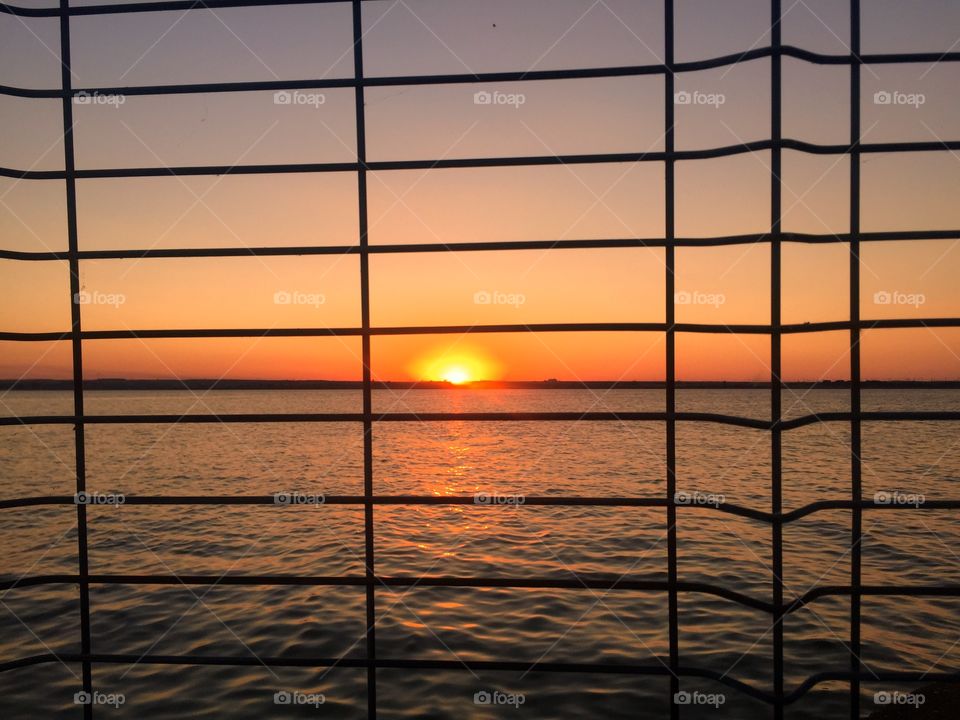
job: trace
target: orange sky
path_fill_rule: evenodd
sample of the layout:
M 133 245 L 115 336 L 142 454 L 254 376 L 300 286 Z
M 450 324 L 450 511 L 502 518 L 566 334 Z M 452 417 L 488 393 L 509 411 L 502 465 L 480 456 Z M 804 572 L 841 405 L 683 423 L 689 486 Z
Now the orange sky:
M 664 236 L 664 165 L 648 163 L 371 172 L 368 178 L 371 245 Z M 382 160 L 663 150 L 663 77 L 651 76 L 613 79 L 373 88 L 365 95 L 368 159 Z M 664 321 L 664 250 L 611 249 L 371 255 L 371 322 L 375 327 L 559 322 Z M 359 241 L 356 174 L 340 173 L 84 180 L 77 181 L 79 245 L 83 249 L 354 245 Z M 360 325 L 358 257 L 333 256 L 82 261 L 80 278 L 93 302 L 82 307 L 84 329 L 356 327 Z M 79 18 L 73 21 L 75 87 L 350 75 L 350 13 L 335 4 L 217 11 L 231 32 L 205 12 L 194 14 L 157 40 L 169 24 L 157 15 Z M 121 105 L 75 105 L 78 168 L 212 164 L 353 161 L 356 147 L 353 89 L 336 89 L 314 104 L 276 105 L 270 92 L 127 97 Z M 411 2 L 417 14 L 375 3 L 365 10 L 365 61 L 370 75 L 658 63 L 662 47 L 660 3 L 614 2 L 590 12 L 567 34 L 560 33 L 585 9 L 572 0 L 556 3 L 545 22 L 500 0 L 484 4 Z M 474 378 L 659 379 L 664 375 L 664 337 L 656 333 L 375 337 L 372 350 L 375 377 L 397 380 L 442 377 L 454 364 L 469 365 Z M 88 377 L 360 378 L 360 342 L 347 338 L 88 341 L 83 346 Z M 870 155 L 862 158 L 862 231 L 960 228 L 960 159 L 943 152 Z M 955 241 L 865 243 L 862 252 L 862 316 L 866 318 L 959 316 L 960 253 Z M 685 238 L 769 230 L 770 152 L 676 164 L 676 234 Z M 864 68 L 862 124 L 868 142 L 960 137 L 956 63 Z M 763 324 L 769 321 L 769 247 L 679 248 L 675 256 L 678 322 Z M 726 145 L 769 137 L 769 59 L 679 76 L 676 90 L 724 96 L 719 105 L 676 105 L 678 150 Z M 783 156 L 783 226 L 788 232 L 848 232 L 848 159 L 786 151 Z M 849 254 L 844 244 L 787 245 L 783 249 L 783 322 L 847 319 Z M 847 142 L 848 69 L 784 60 L 784 136 L 820 143 Z M 68 330 L 70 311 L 66 263 L 0 260 L 0 331 Z M 864 378 L 960 378 L 960 330 L 870 330 L 862 341 Z M 0 179 L 0 248 L 30 251 L 66 249 L 66 216 L 63 181 Z M 764 43 L 768 3 L 736 0 L 738 24 L 691 0 L 677 3 L 678 60 L 709 57 Z M 0 113 L 10 140 L 0 147 L 0 168 L 62 169 L 60 101 L 0 97 Z M 677 342 L 677 372 L 680 379 L 768 379 L 767 337 L 681 334 Z M 0 84 L 53 88 L 59 81 L 56 20 L 0 18 Z M 952 3 L 931 2 L 926 15 L 882 1 L 864 7 L 864 48 L 874 52 L 923 50 L 951 40 L 944 29 L 960 12 Z M 844 332 L 785 337 L 783 366 L 786 379 L 846 378 L 849 370 Z M 784 19 L 784 40 L 822 52 L 843 52 L 848 29 L 836 3 L 810 1 Z M 0 343 L 0 376 L 65 377 L 70 375 L 69 344 Z M 873 94 L 890 89 L 925 95 L 919 107 L 874 104 Z M 477 90 L 523 95 L 516 105 L 475 105 Z

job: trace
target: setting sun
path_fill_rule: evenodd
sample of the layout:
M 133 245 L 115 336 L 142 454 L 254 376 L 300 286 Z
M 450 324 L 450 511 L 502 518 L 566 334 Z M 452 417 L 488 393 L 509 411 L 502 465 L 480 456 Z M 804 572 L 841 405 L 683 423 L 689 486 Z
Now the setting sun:
M 461 339 L 449 347 L 436 346 L 413 362 L 408 369 L 413 377 L 427 381 L 444 381 L 457 386 L 480 381 L 500 379 L 499 363 L 481 348 L 465 344 Z
M 442 376 L 441 379 L 454 384 L 463 384 L 470 381 L 471 377 L 468 371 L 461 367 L 455 366 L 446 370 Z

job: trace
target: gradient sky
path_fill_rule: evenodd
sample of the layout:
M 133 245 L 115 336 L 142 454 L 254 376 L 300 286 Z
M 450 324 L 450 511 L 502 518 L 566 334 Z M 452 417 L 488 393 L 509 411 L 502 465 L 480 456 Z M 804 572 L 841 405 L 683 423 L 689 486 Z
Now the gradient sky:
M 367 159 L 382 160 L 663 150 L 663 77 L 377 88 L 366 90 Z M 663 236 L 664 164 L 631 164 L 374 172 L 369 175 L 370 243 L 377 244 Z M 371 255 L 371 320 L 374 326 L 623 321 L 659 322 L 665 318 L 663 249 L 611 249 Z M 364 6 L 364 63 L 369 76 L 654 64 L 662 58 L 662 2 L 382 0 Z M 350 4 L 82 17 L 72 20 L 74 87 L 351 76 Z M 80 249 L 357 244 L 358 230 L 356 175 L 330 174 L 81 180 L 77 182 Z M 82 286 L 102 303 L 82 306 L 84 329 L 360 326 L 359 261 L 350 256 L 82 261 Z M 356 149 L 353 90 L 324 90 L 322 105 L 275 105 L 272 92 L 127 97 L 122 105 L 74 105 L 77 168 L 353 161 Z M 373 375 L 395 380 L 437 377 L 452 363 L 467 364 L 476 378 L 657 379 L 664 377 L 664 337 L 656 333 L 374 337 Z M 84 366 L 88 377 L 359 378 L 360 344 L 357 338 L 87 341 Z M 960 156 L 944 152 L 869 155 L 862 158 L 862 230 L 960 229 Z M 862 248 L 862 314 L 866 318 L 960 316 L 960 252 L 953 241 L 867 243 Z M 862 122 L 867 142 L 960 139 L 959 67 L 943 64 L 866 66 L 863 71 Z M 677 164 L 676 233 L 683 238 L 769 230 L 770 152 Z M 769 322 L 769 247 L 678 248 L 676 289 L 699 302 L 677 307 L 678 322 L 761 323 Z M 727 145 L 769 137 L 769 59 L 678 76 L 677 90 L 723 96 L 723 105 L 677 105 L 677 149 Z M 818 143 L 845 143 L 848 132 L 849 69 L 784 59 L 784 136 Z M 848 159 L 783 152 L 784 230 L 814 233 L 848 231 Z M 710 57 L 767 45 L 767 0 L 676 0 L 677 61 Z M 783 321 L 845 320 L 848 315 L 848 253 L 845 245 L 786 245 L 783 250 Z M 864 52 L 949 51 L 958 43 L 960 3 L 863 0 Z M 70 302 L 67 263 L 1 261 L 0 331 L 69 330 Z M 960 331 L 869 330 L 861 341 L 865 378 L 960 378 Z M 67 242 L 63 181 L 0 179 L 0 248 L 19 250 L 65 250 Z M 63 169 L 61 103 L 0 96 L 0 167 L 23 169 Z M 51 89 L 59 84 L 58 20 L 0 16 L 0 85 Z M 680 379 L 768 379 L 769 341 L 765 336 L 678 335 L 677 370 Z M 784 0 L 783 41 L 820 52 L 845 53 L 849 32 L 846 2 Z M 784 338 L 784 372 L 786 379 L 847 378 L 846 334 L 834 332 Z M 0 343 L 0 377 L 70 377 L 70 343 Z M 472 95 L 479 91 L 523 94 L 522 105 L 475 105 Z M 877 105 L 875 92 L 922 93 L 923 105 Z M 919 300 L 883 305 L 883 292 Z M 305 304 L 276 304 L 277 293 L 300 297 Z M 477 304 L 485 292 L 499 302 Z

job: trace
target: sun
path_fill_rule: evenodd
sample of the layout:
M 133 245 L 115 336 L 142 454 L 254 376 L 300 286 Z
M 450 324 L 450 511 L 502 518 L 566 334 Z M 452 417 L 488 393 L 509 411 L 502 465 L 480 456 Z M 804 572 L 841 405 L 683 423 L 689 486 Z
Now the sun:
M 423 353 L 409 365 L 410 376 L 419 380 L 434 382 L 439 381 L 459 386 L 499 379 L 500 365 L 482 348 L 460 342 L 454 347 L 436 346 L 424 349 Z
M 451 366 L 442 373 L 441 379 L 452 384 L 457 385 L 463 384 L 469 382 L 471 379 L 470 373 L 464 368 L 460 366 Z

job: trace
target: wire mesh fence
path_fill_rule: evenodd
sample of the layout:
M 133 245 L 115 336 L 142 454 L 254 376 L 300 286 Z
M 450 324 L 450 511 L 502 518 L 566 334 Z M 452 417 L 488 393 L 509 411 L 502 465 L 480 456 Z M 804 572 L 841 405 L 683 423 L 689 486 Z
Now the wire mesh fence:
M 960 420 L 960 411 L 863 411 L 860 334 L 869 329 L 960 327 L 960 318 L 867 319 L 862 316 L 860 250 L 865 242 L 960 238 L 960 230 L 864 232 L 860 228 L 861 159 L 875 153 L 957 152 L 960 141 L 862 143 L 861 72 L 865 65 L 958 62 L 960 52 L 862 54 L 860 0 L 850 0 L 850 53 L 820 54 L 782 43 L 782 0 L 770 1 L 770 45 L 708 60 L 675 62 L 674 0 L 664 1 L 664 62 L 650 65 L 438 75 L 365 76 L 362 6 L 369 0 L 286 0 L 283 4 L 339 3 L 352 8 L 352 77 L 123 87 L 75 87 L 71 64 L 71 22 L 77 17 L 274 5 L 263 0 L 182 0 L 74 7 L 62 0 L 58 8 L 25 8 L 0 4 L 0 11 L 22 17 L 60 18 L 61 87 L 53 89 L 0 88 L 5 95 L 62 101 L 64 170 L 0 169 L 0 176 L 29 181 L 63 180 L 66 190 L 68 249 L 63 252 L 0 251 L 0 258 L 28 262 L 67 261 L 70 275 L 71 329 L 60 332 L 0 332 L 0 340 L 23 342 L 69 341 L 73 352 L 73 414 L 0 418 L 0 425 L 73 425 L 77 494 L 87 493 L 85 438 L 90 425 L 202 423 L 355 423 L 363 429 L 363 494 L 326 496 L 326 504 L 363 507 L 365 574 L 345 576 L 98 574 L 90 567 L 87 505 L 70 495 L 2 499 L 0 509 L 76 504 L 79 565 L 75 574 L 29 576 L 0 584 L 2 590 L 71 582 L 80 586 L 80 653 L 4 659 L 0 672 L 61 660 L 81 664 L 83 691 L 93 692 L 92 667 L 100 663 L 250 665 L 366 668 L 368 717 L 377 717 L 377 669 L 528 670 L 530 663 L 510 660 L 466 662 L 384 657 L 377 653 L 375 609 L 377 590 L 408 587 L 509 587 L 656 591 L 668 596 L 669 658 L 658 664 L 538 663 L 537 671 L 669 676 L 671 698 L 682 692 L 688 678 L 708 678 L 769 704 L 775 717 L 815 687 L 830 681 L 849 682 L 850 718 L 860 718 L 862 680 L 913 682 L 960 679 L 953 673 L 866 673 L 861 661 L 862 598 L 869 596 L 960 596 L 960 585 L 867 585 L 861 581 L 862 513 L 911 509 L 864 499 L 861 475 L 862 427 L 864 422 L 920 420 L 945 423 Z M 474 496 L 377 495 L 374 488 L 373 429 L 378 422 L 591 421 L 657 422 L 665 425 L 666 472 L 660 497 L 526 496 L 526 506 L 593 506 L 662 508 L 667 536 L 667 580 L 383 576 L 377 572 L 374 515 L 378 507 L 393 505 L 471 505 Z M 666 404 L 661 412 L 516 412 L 386 413 L 374 411 L 370 340 L 378 336 L 436 334 L 583 332 L 662 332 L 666 339 Z M 367 159 L 365 89 L 381 87 L 645 76 L 663 77 L 663 150 L 641 152 L 378 161 Z M 567 165 L 656 162 L 664 167 L 664 237 L 370 245 L 367 174 L 377 171 Z M 665 263 L 663 322 L 515 324 L 382 327 L 371 323 L 370 257 L 376 254 L 663 247 Z M 358 336 L 362 350 L 362 411 L 358 413 L 135 414 L 98 416 L 84 411 L 84 341 L 140 338 L 316 337 Z M 353 89 L 357 159 L 346 162 L 78 169 L 74 149 L 74 103 L 79 96 L 151 95 L 328 89 Z M 77 230 L 77 181 L 84 179 L 332 172 L 356 174 L 359 235 L 355 244 L 265 247 L 81 250 Z M 361 323 L 355 327 L 84 330 L 78 302 L 81 263 L 88 260 L 345 254 L 359 258 Z M 366 590 L 365 653 L 364 657 L 262 658 L 173 655 L 120 656 L 91 643 L 90 587 L 103 584 L 170 585 L 238 585 L 355 586 Z M 768 432 L 772 462 L 767 510 L 727 502 L 713 510 L 770 525 L 772 596 L 763 599 L 718 584 L 685 581 L 678 572 L 677 423 L 716 423 Z M 676 343 L 678 333 L 755 334 L 771 338 L 770 419 L 677 411 Z M 699 150 L 678 150 L 675 136 L 676 80 L 681 73 L 718 68 L 768 58 L 771 70 L 769 139 Z M 676 163 L 760 152 L 771 153 L 769 232 L 702 238 L 676 236 Z M 770 321 L 763 324 L 711 325 L 676 321 L 676 248 L 764 244 L 770 248 Z M 773 630 L 773 689 L 770 693 L 721 673 L 682 664 L 677 596 L 686 592 L 712 595 L 769 614 Z M 782 405 L 782 340 L 787 335 L 839 331 L 849 334 L 850 410 L 785 418 Z M 849 158 L 849 231 L 838 235 L 783 232 L 782 158 L 784 150 Z M 821 422 L 848 425 L 851 439 L 849 500 L 821 500 L 787 512 L 783 508 L 782 446 L 784 433 Z M 848 318 L 822 322 L 782 323 L 782 248 L 785 243 L 839 243 L 850 248 Z M 849 68 L 849 142 L 818 144 L 783 137 L 783 58 Z M 829 508 L 851 511 L 849 583 L 818 587 L 793 600 L 784 598 L 784 526 Z M 784 617 L 828 595 L 849 598 L 849 669 L 815 674 L 793 689 L 784 687 Z M 128 505 L 271 505 L 273 496 L 135 496 L 125 498 Z M 934 500 L 925 509 L 957 510 L 960 500 Z M 671 717 L 681 716 L 682 705 L 671 701 Z M 94 707 L 87 703 L 84 717 L 93 717 Z

